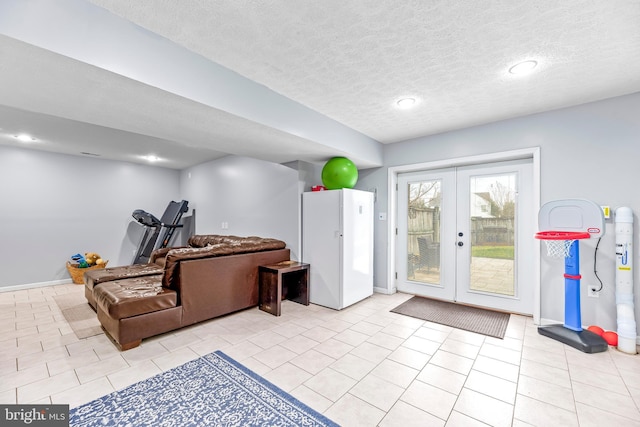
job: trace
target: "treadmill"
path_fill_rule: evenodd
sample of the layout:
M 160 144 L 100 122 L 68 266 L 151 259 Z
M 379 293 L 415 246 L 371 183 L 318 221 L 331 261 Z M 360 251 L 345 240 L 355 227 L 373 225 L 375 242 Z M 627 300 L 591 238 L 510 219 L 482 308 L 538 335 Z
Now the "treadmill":
M 182 215 L 188 211 L 188 201 L 184 200 L 178 202 L 172 201 L 171 200 L 160 220 L 152 214 L 140 209 L 133 211 L 132 216 L 137 222 L 145 227 L 145 232 L 139 246 L 138 250 L 134 259 L 133 264 L 143 264 L 148 263 L 152 252 L 157 249 L 164 248 L 168 246 L 175 230 L 184 226 L 178 223 L 181 221 Z

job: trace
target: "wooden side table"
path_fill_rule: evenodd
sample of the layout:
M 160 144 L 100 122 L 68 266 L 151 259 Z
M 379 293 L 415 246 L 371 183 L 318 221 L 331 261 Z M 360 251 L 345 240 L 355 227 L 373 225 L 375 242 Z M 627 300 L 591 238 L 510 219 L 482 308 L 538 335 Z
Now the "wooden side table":
M 276 316 L 281 316 L 281 303 L 282 299 L 288 299 L 304 305 L 309 305 L 309 264 L 292 261 L 284 261 L 279 263 L 259 267 L 259 307 L 260 309 Z

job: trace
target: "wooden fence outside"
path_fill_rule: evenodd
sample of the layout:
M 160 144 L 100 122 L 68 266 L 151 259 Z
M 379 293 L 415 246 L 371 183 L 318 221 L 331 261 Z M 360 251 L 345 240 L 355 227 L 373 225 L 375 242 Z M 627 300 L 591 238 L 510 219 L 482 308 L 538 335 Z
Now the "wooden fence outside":
M 483 245 L 512 246 L 514 243 L 514 218 L 489 218 L 473 217 L 471 220 L 471 238 L 470 240 L 473 245 Z M 408 254 L 419 254 L 417 237 L 425 237 L 431 242 L 436 243 L 440 243 L 440 212 L 439 208 L 410 208 L 408 218 Z

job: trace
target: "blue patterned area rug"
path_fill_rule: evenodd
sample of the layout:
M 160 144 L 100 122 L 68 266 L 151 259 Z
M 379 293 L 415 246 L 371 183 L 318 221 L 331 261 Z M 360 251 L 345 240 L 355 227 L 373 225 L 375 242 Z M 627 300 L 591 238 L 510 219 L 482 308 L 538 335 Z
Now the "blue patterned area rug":
M 207 355 L 73 409 L 70 412 L 70 426 L 174 426 L 178 427 L 197 426 L 338 426 L 336 424 L 221 352 L 217 351 Z

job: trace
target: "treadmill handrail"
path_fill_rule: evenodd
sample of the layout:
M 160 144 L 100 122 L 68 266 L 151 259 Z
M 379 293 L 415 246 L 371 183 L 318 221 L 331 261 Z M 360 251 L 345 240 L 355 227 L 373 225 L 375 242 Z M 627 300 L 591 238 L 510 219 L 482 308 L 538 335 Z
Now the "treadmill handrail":
M 155 227 L 161 224 L 160 220 L 152 214 L 143 210 L 139 209 L 132 212 L 132 217 L 139 223 L 145 226 Z
M 146 228 L 144 235 L 140 243 L 138 251 L 134 259 L 134 264 L 147 263 L 153 250 L 165 247 L 169 244 L 174 233 L 175 229 L 184 227 L 179 222 L 183 214 L 188 211 L 188 201 L 183 200 L 180 202 L 171 201 L 160 219 L 141 209 L 135 210 L 132 215 L 137 222 Z

